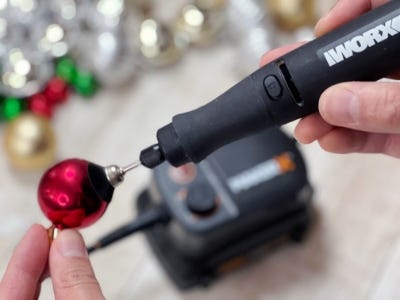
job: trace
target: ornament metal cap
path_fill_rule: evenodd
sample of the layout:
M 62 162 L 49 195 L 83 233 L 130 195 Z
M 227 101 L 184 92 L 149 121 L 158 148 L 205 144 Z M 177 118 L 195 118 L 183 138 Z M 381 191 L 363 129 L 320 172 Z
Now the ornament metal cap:
M 57 237 L 60 231 L 54 224 L 47 229 L 47 230 L 49 242 L 51 244 L 53 240 Z
M 135 168 L 141 165 L 140 161 L 137 161 L 123 168 L 116 165 L 111 165 L 104 168 L 105 173 L 107 178 L 110 183 L 114 188 L 124 181 L 124 177 L 126 173 Z

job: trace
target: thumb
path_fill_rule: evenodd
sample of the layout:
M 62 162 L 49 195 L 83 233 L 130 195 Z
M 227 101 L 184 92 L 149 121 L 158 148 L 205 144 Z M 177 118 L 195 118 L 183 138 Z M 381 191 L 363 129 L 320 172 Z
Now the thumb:
M 54 292 L 56 300 L 72 299 L 76 300 L 85 299 L 104 299 L 90 262 L 88 256 L 84 242 L 80 234 L 75 230 L 62 230 L 57 238 L 53 242 L 51 246 L 49 260 L 50 275 L 52 279 Z
M 332 125 L 368 132 L 383 133 L 392 133 L 396 134 L 400 133 L 400 84 L 395 82 L 349 82 L 336 85 L 327 89 L 321 96 L 319 104 L 320 113 L 324 120 Z

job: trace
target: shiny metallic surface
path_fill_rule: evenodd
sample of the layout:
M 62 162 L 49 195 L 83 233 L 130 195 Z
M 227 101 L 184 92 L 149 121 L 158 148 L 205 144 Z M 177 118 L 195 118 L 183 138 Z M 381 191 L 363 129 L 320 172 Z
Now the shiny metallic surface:
M 263 54 L 272 49 L 278 46 L 278 34 L 276 26 L 272 19 L 268 10 L 266 10 L 265 2 L 258 0 L 229 0 L 227 7 L 226 33 L 234 45 L 237 50 L 238 59 L 243 63 L 236 65 L 237 71 L 241 75 L 246 75 L 254 71 L 259 65 L 259 61 Z M 246 59 L 242 60 L 244 56 Z
M 230 0 L 198 0 L 194 1 L 194 4 L 201 9 L 210 11 L 211 10 L 219 10 L 224 9 L 229 1 Z
M 49 1 L 49 7 L 56 21 L 64 27 L 73 29 L 80 26 L 84 21 L 87 15 L 91 9 L 91 5 L 92 1 L 84 0 L 58 0 L 56 1 Z
M 106 175 L 107 178 L 111 185 L 114 187 L 118 186 L 120 183 L 124 181 L 124 177 L 126 173 L 140 166 L 141 165 L 140 161 L 136 161 L 136 162 L 130 164 L 122 168 L 116 165 L 111 165 L 104 168 Z
M 88 32 L 86 36 L 86 41 L 87 47 L 83 47 L 77 51 L 78 55 L 77 55 L 80 65 L 84 66 L 93 72 L 102 85 L 114 87 L 123 85 L 129 82 L 134 77 L 138 70 L 138 61 L 139 57 L 128 43 L 130 38 L 124 31 L 120 30 L 118 32 L 112 31 Z
M 29 27 L 25 25 L 20 23 L 16 23 L 4 17 L 0 17 L 0 48 L 5 50 L 0 54 L 4 55 L 6 50 L 8 50 L 13 47 L 23 47 L 27 46 L 30 38 L 30 31 Z
M 113 187 L 115 187 L 119 185 L 119 184 L 123 182 L 125 173 L 121 167 L 115 165 L 111 165 L 104 168 L 108 180 Z
M 46 9 L 47 4 L 46 1 L 40 0 L 8 0 L 4 8 L 5 12 L 6 10 L 6 15 L 9 20 L 17 20 L 19 23 L 28 25 L 32 23 L 38 16 L 42 11 Z M 0 8 L 4 5 L 0 4 Z
M 101 199 L 92 184 L 88 175 L 88 161 L 77 159 L 68 159 L 60 162 L 45 172 L 40 181 L 38 189 L 38 201 L 41 209 L 46 216 L 53 224 L 57 228 L 61 229 L 66 228 L 85 227 L 90 225 L 97 221 L 104 213 L 109 203 Z
M 162 66 L 171 64 L 177 61 L 182 55 L 182 51 L 187 45 L 187 41 L 176 39 L 173 32 L 170 28 L 154 19 L 145 19 L 140 26 L 138 37 L 139 41 L 139 46 L 141 53 L 149 64 L 157 66 Z
M 125 0 L 95 0 L 91 2 L 91 8 L 87 12 L 86 22 L 92 29 L 101 30 L 107 30 L 111 29 L 116 28 L 123 22 L 123 17 L 125 13 Z
M 48 55 L 55 58 L 65 56 L 68 52 L 72 44 L 74 44 L 70 37 L 69 33 L 59 24 L 50 20 L 45 21 L 39 21 L 36 25 L 32 32 L 31 36 L 32 42 L 39 51 Z
M 3 57 L 0 57 L 0 64 L 2 67 L 0 73 L 2 85 L 2 89 L 9 95 L 20 97 L 27 97 L 38 92 L 44 87 L 46 82 L 53 76 L 54 70 L 51 61 L 31 51 L 20 48 L 10 48 Z
M 123 172 L 126 173 L 142 165 L 141 164 L 140 160 L 139 159 L 138 161 L 136 161 L 122 168 Z
M 218 33 L 222 30 L 225 19 L 224 3 L 220 1 L 219 5 L 211 5 L 212 1 L 203 4 L 205 8 L 191 4 L 182 7 L 181 16 L 176 25 L 176 32 L 187 40 L 192 44 L 208 44 L 213 41 Z
M 6 125 L 4 139 L 5 150 L 11 164 L 15 167 L 22 170 L 33 170 L 42 169 L 49 166 L 55 159 L 56 148 L 55 135 L 48 119 L 36 115 L 31 113 L 24 113 Z
M 59 230 L 55 225 L 51 225 L 53 226 L 50 226 L 47 230 L 49 242 L 50 245 L 54 239 L 55 240 L 60 232 L 60 228 Z

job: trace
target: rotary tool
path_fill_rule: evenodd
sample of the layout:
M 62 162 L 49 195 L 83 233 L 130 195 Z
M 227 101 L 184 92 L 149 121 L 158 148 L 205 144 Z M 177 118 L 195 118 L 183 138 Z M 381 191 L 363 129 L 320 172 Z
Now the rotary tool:
M 41 180 L 38 193 L 39 202 L 43 211 L 54 224 L 61 228 L 85 226 L 92 223 L 102 215 L 111 199 L 115 187 L 123 181 L 126 172 L 140 165 L 153 169 L 165 161 L 176 167 L 189 163 L 199 163 L 220 147 L 268 128 L 281 125 L 316 112 L 321 94 L 329 87 L 337 83 L 356 80 L 361 81 L 370 81 L 377 80 L 400 69 L 400 1 L 392 1 L 372 10 L 329 33 L 314 40 L 260 68 L 211 102 L 195 110 L 174 116 L 171 123 L 158 130 L 157 135 L 158 143 L 143 150 L 140 155 L 140 161 L 125 168 L 114 166 L 104 167 L 82 160 L 74 159 L 63 162 L 48 170 Z M 66 196 L 70 201 L 67 207 L 64 202 Z M 149 224 L 153 223 L 149 216 Z
M 175 167 L 190 162 L 200 162 L 214 151 L 224 145 L 269 127 L 282 125 L 318 111 L 318 100 L 325 89 L 337 83 L 349 81 L 376 81 L 400 68 L 400 1 L 390 1 L 331 32 L 312 41 L 260 68 L 211 102 L 195 110 L 174 116 L 171 123 L 158 130 L 157 135 L 158 143 L 142 151 L 140 155 L 141 164 L 151 169 L 166 160 Z

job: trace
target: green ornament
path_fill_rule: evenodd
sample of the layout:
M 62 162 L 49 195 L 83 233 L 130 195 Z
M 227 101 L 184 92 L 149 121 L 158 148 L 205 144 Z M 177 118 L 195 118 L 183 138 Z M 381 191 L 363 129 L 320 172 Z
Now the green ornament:
M 68 83 L 72 83 L 77 73 L 77 67 L 75 63 L 71 58 L 67 57 L 63 57 L 63 58 L 58 59 L 56 63 L 56 75 L 67 82 Z
M 1 111 L 2 118 L 8 121 L 14 119 L 20 115 L 24 108 L 24 106 L 21 99 L 20 99 L 13 97 L 8 97 L 4 99 Z
M 83 96 L 88 97 L 92 96 L 97 90 L 98 88 L 98 84 L 94 76 L 89 72 L 82 71 L 78 71 L 76 74 L 72 83 L 77 93 Z
M 4 98 L 2 97 L 0 97 L 0 121 L 4 121 L 3 113 L 4 105 Z

